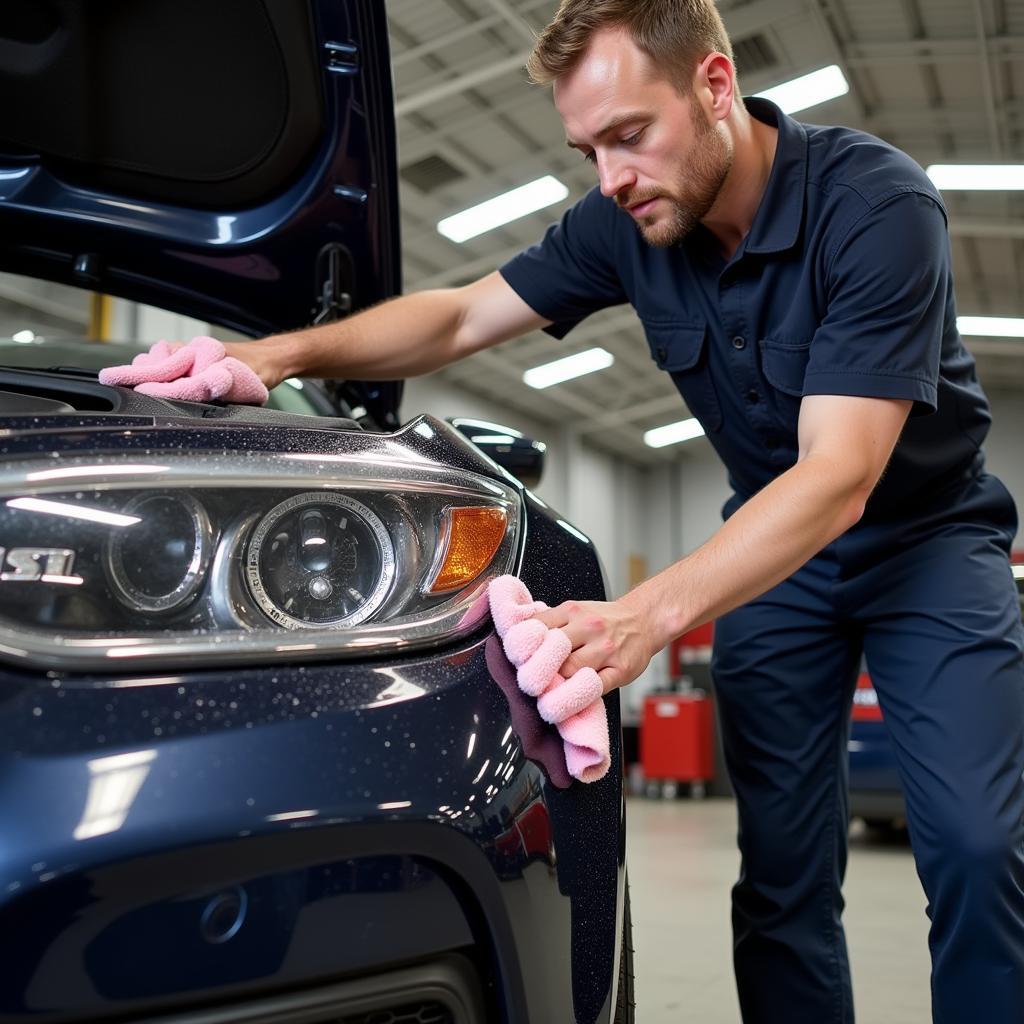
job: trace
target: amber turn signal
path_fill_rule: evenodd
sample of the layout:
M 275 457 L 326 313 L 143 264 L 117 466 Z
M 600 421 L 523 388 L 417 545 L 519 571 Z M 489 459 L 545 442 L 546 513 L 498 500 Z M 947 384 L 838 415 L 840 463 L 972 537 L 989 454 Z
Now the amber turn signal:
M 433 594 L 446 592 L 468 584 L 483 572 L 491 562 L 505 535 L 507 524 L 507 515 L 503 509 L 479 507 L 451 507 L 445 510 L 440 533 L 444 555 L 426 591 Z

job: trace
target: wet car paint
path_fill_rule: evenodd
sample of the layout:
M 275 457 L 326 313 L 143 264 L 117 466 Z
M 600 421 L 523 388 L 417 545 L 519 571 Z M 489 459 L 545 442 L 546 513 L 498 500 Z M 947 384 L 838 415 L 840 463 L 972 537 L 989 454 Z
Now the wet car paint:
M 509 682 L 511 669 L 486 621 L 472 638 L 439 651 L 389 659 L 121 676 L 0 672 L 0 820 L 18 824 L 0 849 L 0 1020 L 52 1021 L 208 1002 L 386 966 L 450 949 L 469 948 L 477 960 L 496 1018 L 511 1022 L 609 1019 L 618 942 L 616 915 L 624 863 L 623 801 L 617 767 L 600 783 L 569 785 L 557 735 Z M 197 451 L 237 447 L 330 451 L 351 435 L 279 429 L 114 427 L 43 434 L 34 430 L 5 439 L 6 454 L 184 445 Z M 519 573 L 538 599 L 603 598 L 604 579 L 594 550 L 537 499 L 526 493 L 528 551 Z M 476 453 L 440 433 L 423 445 L 450 464 L 499 473 Z M 619 764 L 618 698 L 607 697 L 614 766 Z M 509 831 L 532 839 L 510 844 Z

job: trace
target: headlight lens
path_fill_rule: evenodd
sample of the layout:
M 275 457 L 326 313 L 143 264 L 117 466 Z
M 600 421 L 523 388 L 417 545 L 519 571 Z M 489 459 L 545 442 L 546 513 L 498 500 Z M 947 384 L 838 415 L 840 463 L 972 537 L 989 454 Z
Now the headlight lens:
M 476 625 L 488 580 L 514 569 L 520 543 L 520 497 L 516 488 L 482 475 L 417 458 L 225 452 L 221 457 L 159 452 L 142 464 L 133 454 L 18 464 L 7 472 L 0 491 L 0 654 L 50 667 L 97 668 L 117 659 L 138 665 L 176 666 L 221 660 L 258 661 L 277 656 L 357 656 L 370 651 L 436 644 Z
M 107 565 L 115 594 L 128 608 L 143 612 L 160 613 L 178 610 L 194 598 L 202 584 L 212 549 L 212 532 L 209 520 L 202 506 L 187 494 L 140 494 L 124 503 L 123 512 L 149 524 L 144 530 L 121 529 L 113 532 L 109 539 Z
M 267 513 L 255 528 L 247 544 L 246 575 L 251 592 L 262 610 L 275 622 L 289 627 L 350 626 L 366 620 L 383 604 L 395 576 L 395 557 L 390 535 L 382 520 L 362 502 L 341 493 L 310 492 L 289 497 Z

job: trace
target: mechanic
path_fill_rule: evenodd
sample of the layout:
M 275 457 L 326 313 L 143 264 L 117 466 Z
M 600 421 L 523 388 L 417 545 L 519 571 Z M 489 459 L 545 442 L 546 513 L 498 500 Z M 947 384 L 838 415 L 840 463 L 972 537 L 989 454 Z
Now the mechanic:
M 840 894 L 847 857 L 846 735 L 853 690 L 863 651 L 897 751 L 916 862 L 930 905 L 934 1021 L 1019 1024 L 1024 1017 L 1024 638 L 1007 554 L 1018 523 L 1012 497 L 983 467 L 989 408 L 957 329 L 946 215 L 941 198 L 918 165 L 898 150 L 857 130 L 800 124 L 763 99 L 740 99 L 727 35 L 712 0 L 565 0 L 530 57 L 532 80 L 550 84 L 571 147 L 595 165 L 599 185 L 573 206 L 539 244 L 467 287 L 410 294 L 338 323 L 229 347 L 271 386 L 292 375 L 387 379 L 422 374 L 539 327 L 559 338 L 595 310 L 628 302 L 638 311 L 654 360 L 673 380 L 726 466 L 734 495 L 724 508 L 726 522 L 706 544 L 614 602 L 567 602 L 539 617 L 569 634 L 574 649 L 562 673 L 594 665 L 608 690 L 630 683 L 673 638 L 708 620 L 717 621 L 713 670 L 728 765 L 737 797 L 742 870 L 733 892 L 734 964 L 746 1024 L 845 1024 L 854 1018 Z

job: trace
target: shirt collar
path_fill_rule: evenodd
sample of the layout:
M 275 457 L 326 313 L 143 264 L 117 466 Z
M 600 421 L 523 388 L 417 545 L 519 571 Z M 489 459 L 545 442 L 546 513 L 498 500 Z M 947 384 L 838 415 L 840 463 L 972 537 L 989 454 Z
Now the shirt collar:
M 751 116 L 764 123 L 777 127 L 778 137 L 776 152 L 768 181 L 745 244 L 745 253 L 764 253 L 780 252 L 792 247 L 799 237 L 804 217 L 808 154 L 808 143 L 806 130 L 803 125 L 786 115 L 773 102 L 757 97 L 744 97 L 744 105 Z

